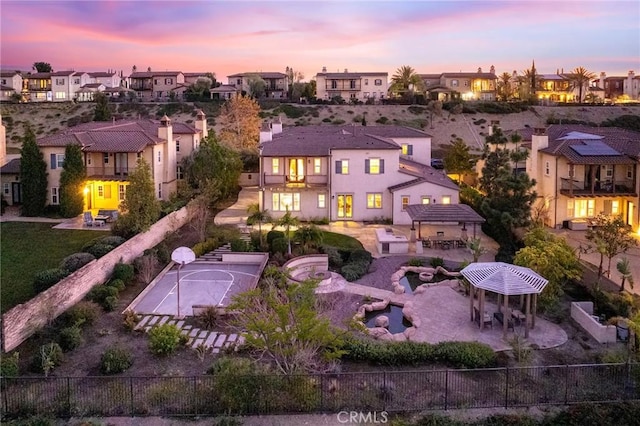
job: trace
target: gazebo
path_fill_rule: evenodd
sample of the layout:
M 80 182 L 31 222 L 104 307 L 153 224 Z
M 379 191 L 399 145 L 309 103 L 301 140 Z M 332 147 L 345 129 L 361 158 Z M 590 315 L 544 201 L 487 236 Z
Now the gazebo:
M 529 268 L 514 265 L 501 262 L 483 262 L 481 263 L 473 263 L 462 269 L 461 273 L 470 283 L 470 302 L 471 320 L 474 321 L 474 308 L 478 310 L 479 315 L 484 315 L 485 309 L 485 292 L 490 291 L 498 294 L 498 311 L 495 315 L 502 319 L 503 329 L 503 334 L 506 338 L 509 322 L 513 319 L 525 321 L 525 339 L 529 334 L 529 329 L 535 327 L 535 318 L 537 307 L 537 295 L 541 293 L 548 283 L 548 281 Z M 508 304 L 509 297 L 513 295 L 525 297 L 525 312 L 511 311 Z M 478 297 L 478 307 L 474 304 L 476 293 Z M 479 321 L 480 329 L 484 328 L 484 321 Z
M 422 222 L 431 223 L 446 223 L 457 222 L 462 224 L 463 228 L 466 233 L 466 223 L 473 223 L 473 237 L 476 238 L 476 224 L 485 222 L 485 219 L 473 210 L 469 205 L 463 204 L 415 204 L 406 206 L 405 210 L 410 216 L 412 223 L 411 229 L 414 230 L 417 221 L 418 227 L 418 239 L 421 239 L 421 226 Z

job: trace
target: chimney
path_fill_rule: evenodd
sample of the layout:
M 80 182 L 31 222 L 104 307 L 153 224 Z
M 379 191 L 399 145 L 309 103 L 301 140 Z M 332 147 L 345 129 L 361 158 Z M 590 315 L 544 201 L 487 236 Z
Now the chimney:
M 265 120 L 262 124 L 260 131 L 259 139 L 259 143 L 270 142 L 272 141 L 272 132 L 270 124 L 266 121 Z
M 153 148 L 154 156 L 151 167 L 154 174 L 157 170 L 161 170 L 161 174 L 163 182 L 163 188 L 166 183 L 175 181 L 177 172 L 176 166 L 177 162 L 176 142 L 173 136 L 173 132 L 171 120 L 166 114 L 160 119 L 160 125 L 158 128 L 158 138 L 167 142 L 164 144 L 155 145 L 162 153 L 161 158 L 161 163 L 155 156 L 155 147 Z M 162 192 L 164 200 L 169 195 L 165 189 Z
M 494 65 L 491 65 L 490 69 L 490 73 L 495 75 L 495 69 Z
M 322 68 L 322 72 L 325 73 L 327 72 L 327 70 L 326 66 L 323 66 Z
M 344 73 L 348 73 L 348 69 L 346 67 L 344 70 Z
M 482 68 L 480 67 L 478 67 L 478 71 L 476 72 L 481 73 L 482 73 Z
M 603 89 L 604 89 L 605 81 L 606 77 L 606 73 L 601 71 L 600 76 L 598 83 L 598 88 Z
M 200 109 L 196 111 L 196 120 L 194 124 L 196 129 L 201 131 L 202 135 L 202 139 L 205 139 L 208 135 L 208 128 L 207 123 L 206 116 L 202 109 Z
M 546 135 L 546 129 L 542 128 L 534 128 L 534 133 L 531 140 L 531 147 L 530 160 L 532 175 L 533 178 L 537 178 L 540 173 L 538 169 L 539 151 L 540 150 L 548 147 L 548 135 Z
M 280 116 L 277 116 L 271 126 L 272 132 L 272 134 L 278 134 L 283 132 L 283 125 Z

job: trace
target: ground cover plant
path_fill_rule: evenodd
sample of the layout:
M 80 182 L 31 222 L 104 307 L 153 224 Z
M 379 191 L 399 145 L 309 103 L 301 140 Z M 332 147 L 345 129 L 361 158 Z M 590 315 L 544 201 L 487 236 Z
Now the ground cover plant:
M 35 295 L 32 285 L 35 275 L 39 272 L 48 269 L 58 268 L 61 261 L 67 256 L 80 251 L 87 242 L 99 236 L 106 236 L 105 232 L 85 230 L 67 230 L 53 229 L 51 223 L 7 222 L 0 224 L 0 240 L 2 248 L 2 261 L 0 265 L 0 274 L 2 281 L 0 288 L 0 309 L 3 313 L 17 304 L 27 301 Z

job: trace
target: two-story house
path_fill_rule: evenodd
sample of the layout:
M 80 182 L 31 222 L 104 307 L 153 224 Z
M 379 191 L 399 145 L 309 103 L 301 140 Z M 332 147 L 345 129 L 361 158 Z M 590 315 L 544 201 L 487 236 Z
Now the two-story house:
M 349 72 L 347 68 L 342 72 L 327 72 L 326 67 L 323 67 L 322 72 L 316 74 L 316 98 L 323 100 L 330 100 L 336 97 L 340 97 L 346 101 L 355 100 L 363 102 L 378 102 L 387 97 L 389 87 L 388 78 L 388 73 L 384 72 Z
M 0 101 L 10 101 L 14 97 L 16 93 L 20 94 L 22 90 L 22 74 L 18 71 L 0 71 Z
M 57 102 L 71 101 L 77 98 L 77 92 L 84 86 L 91 83 L 91 78 L 88 73 L 73 71 L 59 71 L 50 73 L 52 92 L 52 101 Z
M 636 76 L 633 70 L 630 70 L 627 77 L 623 83 L 623 94 L 629 97 L 629 100 L 634 101 L 640 101 L 640 75 Z
M 37 142 L 47 161 L 49 204 L 56 205 L 60 203 L 60 174 L 63 168 L 65 148 L 67 144 L 78 144 L 82 147 L 87 175 L 87 182 L 85 188 L 85 209 L 118 209 L 120 202 L 125 198 L 129 175 L 135 168 L 138 159 L 143 157 L 150 166 L 157 199 L 166 200 L 176 190 L 177 182 L 181 172 L 178 168 L 178 159 L 189 154 L 199 147 L 201 139 L 207 135 L 207 122 L 203 111 L 198 111 L 193 127 L 180 123 L 173 124 L 169 118 L 165 116 L 160 120 L 145 120 L 114 122 L 94 122 L 79 125 L 59 134 L 38 139 Z
M 495 74 L 495 67 L 491 66 L 490 72 L 484 72 L 479 67 L 477 72 L 445 72 L 438 74 L 419 74 L 423 81 L 428 97 L 435 100 L 445 101 L 453 99 L 474 100 L 484 100 L 489 101 L 496 100 L 496 86 L 497 78 Z
M 51 77 L 51 73 L 44 73 L 37 73 L 25 74 L 23 75 L 22 100 L 25 102 L 44 102 L 53 100 Z
M 341 220 L 365 221 L 385 218 L 392 219 L 394 224 L 411 224 L 411 219 L 405 209 L 409 204 L 430 203 L 459 203 L 458 187 L 443 173 L 430 167 L 431 149 L 431 137 L 420 130 L 395 126 L 374 126 L 370 127 L 354 126 L 337 127 L 331 126 L 309 126 L 288 128 L 282 131 L 282 125 L 278 122 L 263 128 L 260 133 L 261 147 L 260 205 L 275 217 L 281 217 L 287 210 L 302 218 L 327 218 L 332 221 Z
M 239 90 L 250 94 L 250 83 L 251 79 L 258 77 L 265 81 L 265 86 L 264 95 L 266 98 L 277 99 L 286 99 L 287 97 L 290 83 L 286 74 L 279 72 L 247 72 L 243 73 L 239 73 L 227 76 L 228 80 L 228 85 L 234 86 Z
M 634 231 L 638 230 L 640 212 L 638 208 L 640 180 L 638 169 L 640 158 L 640 133 L 618 128 L 602 127 L 598 128 L 578 125 L 553 125 L 546 129 L 523 129 L 518 131 L 523 137 L 523 147 L 530 147 L 530 154 L 526 167 L 527 173 L 536 180 L 536 191 L 547 212 L 546 224 L 553 227 L 570 226 L 571 221 L 593 218 L 600 213 L 611 215 L 621 215 L 625 221 Z
M 121 76 L 117 73 L 113 71 L 108 71 L 106 72 L 92 72 L 88 73 L 90 80 L 89 84 L 96 84 L 96 83 L 104 85 L 105 88 L 120 88 L 121 86 L 122 80 Z
M 185 83 L 184 74 L 179 71 L 164 71 L 156 72 L 150 71 L 148 72 L 134 72 L 129 76 L 130 88 L 135 91 L 138 99 L 144 101 L 169 101 L 173 96 L 172 91 Z

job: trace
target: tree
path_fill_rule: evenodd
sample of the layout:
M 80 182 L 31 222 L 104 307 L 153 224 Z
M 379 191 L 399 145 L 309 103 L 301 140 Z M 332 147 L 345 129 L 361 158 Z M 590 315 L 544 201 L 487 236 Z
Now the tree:
M 540 79 L 535 66 L 535 61 L 533 61 L 531 69 L 526 70 L 517 78 L 519 90 L 519 96 L 521 100 L 535 101 L 537 97 L 536 96 L 540 83 Z
M 81 147 L 76 144 L 68 144 L 65 148 L 65 157 L 60 178 L 60 197 L 61 215 L 64 217 L 74 217 L 79 215 L 83 212 L 84 206 L 84 196 L 83 192 L 86 181 L 86 172 Z
M 630 263 L 629 259 L 626 257 L 619 259 L 616 265 L 617 270 L 620 274 L 621 278 L 621 285 L 620 290 L 621 292 L 625 290 L 624 286 L 626 281 L 628 281 L 631 288 L 634 289 L 634 281 Z
M 307 225 L 301 227 L 295 231 L 294 236 L 294 240 L 299 241 L 304 249 L 307 250 L 318 245 L 322 244 L 323 239 L 324 235 L 322 230 L 318 226 L 314 225 Z
M 464 175 L 473 172 L 473 164 L 474 162 L 471 156 L 469 147 L 462 138 L 457 137 L 444 156 L 444 166 L 447 173 L 458 174 L 458 181 L 463 181 Z
M 220 141 L 228 146 L 238 150 L 245 150 L 258 151 L 259 132 L 261 121 L 259 114 L 260 108 L 257 102 L 253 99 L 239 95 L 235 95 L 224 103 L 220 116 L 220 120 L 222 127 L 220 134 Z
M 304 83 L 304 88 L 302 91 L 302 97 L 306 98 L 308 100 L 312 99 L 316 97 L 316 93 L 317 83 L 315 79 L 311 79 L 308 83 Z
M 485 162 L 479 182 L 480 186 L 485 195 L 479 206 L 491 231 L 491 235 L 509 255 L 515 253 L 515 239 L 514 232 L 516 228 L 527 227 L 530 222 L 532 205 L 536 199 L 536 194 L 533 190 L 535 183 L 526 173 L 518 173 L 515 167 L 519 162 L 525 161 L 528 155 L 528 151 L 519 149 L 518 145 L 521 139 L 517 133 L 513 133 L 510 142 L 498 127 L 494 127 L 493 134 L 487 137 L 483 158 Z M 514 145 L 515 149 L 507 149 L 507 143 Z
M 254 98 L 261 98 L 265 96 L 265 90 L 267 86 L 266 81 L 262 77 L 257 74 L 254 74 L 247 77 L 247 81 L 249 88 L 249 95 Z
M 524 236 L 525 247 L 518 251 L 514 259 L 514 264 L 530 268 L 548 280 L 549 282 L 541 295 L 540 303 L 547 307 L 553 305 L 563 293 L 563 288 L 568 282 L 581 278 L 582 273 L 578 259 L 574 249 L 562 238 L 553 235 L 542 226 L 535 226 Z
M 110 121 L 112 118 L 108 97 L 102 93 L 98 92 L 94 96 L 95 107 L 94 114 L 94 121 Z
M 237 187 L 240 174 L 243 166 L 238 153 L 230 148 L 219 143 L 214 132 L 211 132 L 201 143 L 198 149 L 189 156 L 183 159 L 181 164 L 185 175 L 185 179 L 193 190 L 198 194 L 204 194 L 208 199 L 210 205 L 214 205 L 219 197 L 225 198 L 233 194 Z
M 214 84 L 214 80 L 207 76 L 203 77 L 200 77 L 191 85 L 187 88 L 185 94 L 186 99 L 190 101 L 197 101 L 210 98 L 210 90 Z
M 578 103 L 583 103 L 583 92 L 589 85 L 591 81 L 595 78 L 595 74 L 589 71 L 583 67 L 576 67 L 570 74 L 569 78 L 571 82 L 573 89 L 578 89 Z
M 120 235 L 126 238 L 148 230 L 152 224 L 156 222 L 160 215 L 160 205 L 155 196 L 155 189 L 149 164 L 143 158 L 139 158 L 136 164 L 136 168 L 129 174 L 129 183 L 122 206 L 123 214 L 118 217 L 114 224 L 112 229 L 115 234 Z
M 509 72 L 504 72 L 499 76 L 497 84 L 497 93 L 498 99 L 502 101 L 506 101 L 510 100 L 513 96 L 512 80 L 513 76 Z
M 258 227 L 260 242 L 261 247 L 264 243 L 263 241 L 262 224 L 272 221 L 267 209 L 260 209 L 259 203 L 254 203 L 249 206 L 248 211 L 249 215 L 247 219 L 247 225 L 258 223 Z
M 316 281 L 308 280 L 301 283 L 288 283 L 282 271 L 267 269 L 259 287 L 236 296 L 228 309 L 237 313 L 234 317 L 234 325 L 244 332 L 245 342 L 257 357 L 270 359 L 283 374 L 292 374 L 325 371 L 323 367 L 326 363 L 339 358 L 343 353 L 340 349 L 343 339 L 332 327 L 328 319 L 319 315 L 315 308 L 315 297 L 314 290 L 317 285 Z
M 424 82 L 422 79 L 411 66 L 404 65 L 397 69 L 395 74 L 392 77 L 392 83 L 390 89 L 391 92 L 403 97 L 407 93 L 411 95 L 416 92 L 420 93 L 424 92 Z
M 604 214 L 599 214 L 592 221 L 593 225 L 591 229 L 587 230 L 586 237 L 594 246 L 596 250 L 600 255 L 600 260 L 598 270 L 598 282 L 603 274 L 603 263 L 605 255 L 608 259 L 607 274 L 609 278 L 611 269 L 611 259 L 619 253 L 624 253 L 633 246 L 637 245 L 637 242 L 631 233 L 628 227 L 620 216 L 610 217 Z
M 473 257 L 473 262 L 476 263 L 478 262 L 481 256 L 487 252 L 487 249 L 483 246 L 480 238 L 473 238 L 468 241 L 467 247 Z
M 31 217 L 36 216 L 41 216 L 44 212 L 47 201 L 47 164 L 42 153 L 37 145 L 35 135 L 31 127 L 27 124 L 21 150 L 21 157 L 20 170 L 22 193 L 22 215 Z
M 274 222 L 274 227 L 280 226 L 285 228 L 285 232 L 288 245 L 288 254 L 291 254 L 291 241 L 290 228 L 298 226 L 299 222 L 298 218 L 293 216 L 287 207 L 286 213 L 281 217 Z
M 53 72 L 52 65 L 51 67 L 50 63 L 44 62 L 35 62 L 33 65 L 33 70 L 34 70 L 39 73 L 48 73 Z

